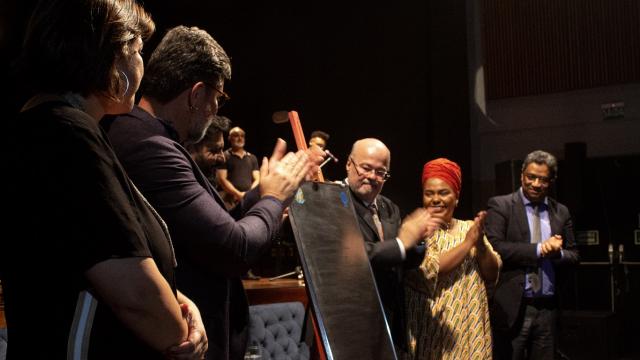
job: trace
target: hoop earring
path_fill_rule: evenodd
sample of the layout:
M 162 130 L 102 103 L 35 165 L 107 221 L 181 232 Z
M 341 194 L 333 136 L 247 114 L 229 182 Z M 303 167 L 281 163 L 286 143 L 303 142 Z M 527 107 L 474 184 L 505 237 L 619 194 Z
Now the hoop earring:
M 121 73 L 125 80 L 126 85 L 125 87 L 125 91 L 124 91 L 122 96 L 124 97 L 127 93 L 129 89 L 130 83 L 128 77 L 125 72 L 120 70 L 119 72 Z

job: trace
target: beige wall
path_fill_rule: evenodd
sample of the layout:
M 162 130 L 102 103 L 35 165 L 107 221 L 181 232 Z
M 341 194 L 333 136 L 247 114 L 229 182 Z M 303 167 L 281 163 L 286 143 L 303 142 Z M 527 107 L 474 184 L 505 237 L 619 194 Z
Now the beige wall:
M 541 149 L 550 151 L 560 159 L 564 157 L 564 144 L 570 142 L 583 142 L 587 144 L 587 157 L 596 157 L 635 154 L 640 154 L 640 84 L 629 84 L 537 96 L 493 100 L 487 102 L 487 116 L 479 120 L 478 126 L 479 148 L 481 160 L 479 172 L 480 185 L 483 199 L 493 195 L 494 167 L 496 163 L 513 159 L 522 159 L 530 150 Z M 625 103 L 624 118 L 603 119 L 601 108 L 601 104 L 620 101 Z

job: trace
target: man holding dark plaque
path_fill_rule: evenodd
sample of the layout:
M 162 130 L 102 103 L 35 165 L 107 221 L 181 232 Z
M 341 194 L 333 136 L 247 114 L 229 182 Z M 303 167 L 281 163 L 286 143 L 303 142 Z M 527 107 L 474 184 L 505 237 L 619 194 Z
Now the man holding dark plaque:
M 439 220 L 432 218 L 425 209 L 417 209 L 402 221 L 398 206 L 389 199 L 380 194 L 385 183 L 390 177 L 390 150 L 379 140 L 371 138 L 358 140 L 354 143 L 346 165 L 347 177 L 346 182 L 349 187 L 358 221 L 364 240 L 367 253 L 370 261 L 385 314 L 396 347 L 404 348 L 404 299 L 402 281 L 402 267 L 417 267 L 424 257 L 425 247 L 419 244 L 424 238 L 430 236 L 439 225 Z

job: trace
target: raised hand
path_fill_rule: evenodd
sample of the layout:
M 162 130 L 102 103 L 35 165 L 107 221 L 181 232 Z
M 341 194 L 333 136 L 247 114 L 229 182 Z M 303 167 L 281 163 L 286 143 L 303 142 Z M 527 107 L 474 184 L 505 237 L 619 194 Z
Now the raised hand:
M 561 235 L 554 235 L 542 243 L 540 248 L 542 257 L 546 257 L 555 256 L 559 255 L 562 248 L 563 240 Z
M 272 196 L 283 202 L 292 196 L 302 182 L 309 173 L 313 165 L 309 160 L 309 156 L 307 152 L 301 151 L 295 153 L 290 152 L 285 154 L 286 150 L 286 144 L 282 139 L 278 139 L 272 155 L 270 159 L 263 158 L 262 165 L 260 169 L 260 182 L 259 187 L 261 196 Z
M 485 245 L 482 240 L 484 232 L 484 222 L 486 215 L 486 211 L 480 211 L 474 219 L 474 223 L 469 229 L 466 235 L 465 240 L 466 241 L 480 249 L 483 250 Z
M 398 233 L 398 237 L 406 249 L 412 248 L 419 242 L 426 237 L 432 236 L 435 231 L 442 225 L 443 221 L 442 219 L 432 216 L 426 209 L 420 208 L 414 211 L 405 218 Z

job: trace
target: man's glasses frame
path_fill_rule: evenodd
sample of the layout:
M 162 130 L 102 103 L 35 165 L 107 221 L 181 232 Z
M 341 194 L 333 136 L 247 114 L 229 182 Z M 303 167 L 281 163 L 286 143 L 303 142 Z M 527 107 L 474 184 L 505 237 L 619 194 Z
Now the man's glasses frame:
M 383 180 L 383 181 L 387 181 L 391 176 L 390 172 L 388 170 L 378 169 L 371 168 L 365 167 L 355 162 L 351 156 L 350 155 L 349 159 L 354 166 L 354 168 L 358 176 L 362 176 L 366 174 L 369 174 L 373 172 L 376 177 Z M 358 171 L 359 167 L 363 172 Z
M 231 100 L 231 97 L 226 93 L 215 86 L 208 82 L 203 82 L 203 83 L 214 90 L 220 94 L 221 95 L 216 98 L 217 103 L 217 107 L 220 108 L 224 106 L 227 102 Z
M 553 181 L 555 179 L 548 177 L 542 176 L 538 176 L 534 174 L 528 173 L 523 173 L 524 177 L 529 181 L 534 183 L 537 179 L 542 185 L 550 185 Z

